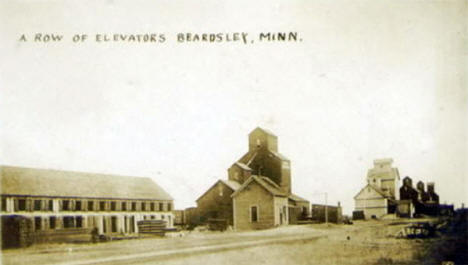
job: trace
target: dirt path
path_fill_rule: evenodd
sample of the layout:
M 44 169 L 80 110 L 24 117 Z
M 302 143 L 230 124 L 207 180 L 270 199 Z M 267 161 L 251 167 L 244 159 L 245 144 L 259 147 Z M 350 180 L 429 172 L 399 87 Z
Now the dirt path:
M 232 265 L 255 263 L 259 260 L 266 264 L 281 264 L 285 262 L 289 264 L 371 264 L 377 260 L 390 256 L 395 260 L 401 260 L 408 261 L 412 259 L 413 242 L 399 240 L 387 237 L 401 228 L 397 226 L 389 226 L 385 223 L 375 222 L 363 222 L 351 226 L 337 225 L 291 226 L 268 230 L 245 232 L 212 232 L 190 233 L 186 234 L 182 237 L 170 238 L 150 238 L 95 244 L 67 245 L 39 245 L 31 248 L 6 251 L 2 252 L 2 264 L 71 264 L 75 265 L 96 264 L 208 264 L 234 264 Z M 311 262 L 311 260 L 320 261 L 321 263 Z

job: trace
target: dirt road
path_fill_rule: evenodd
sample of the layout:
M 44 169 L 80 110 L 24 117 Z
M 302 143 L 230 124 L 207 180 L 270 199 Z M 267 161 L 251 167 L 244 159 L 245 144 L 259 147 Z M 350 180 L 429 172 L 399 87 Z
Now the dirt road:
M 25 249 L 6 250 L 2 254 L 2 264 L 71 264 L 75 265 L 94 264 L 246 264 L 252 263 L 279 264 L 370 264 L 390 258 L 394 261 L 408 262 L 412 260 L 417 243 L 388 237 L 398 230 L 399 226 L 392 226 L 379 222 L 362 222 L 352 226 L 338 225 L 323 225 L 291 226 L 268 230 L 248 232 L 199 232 L 187 233 L 179 237 L 169 238 L 149 238 L 94 244 L 86 244 L 40 245 Z

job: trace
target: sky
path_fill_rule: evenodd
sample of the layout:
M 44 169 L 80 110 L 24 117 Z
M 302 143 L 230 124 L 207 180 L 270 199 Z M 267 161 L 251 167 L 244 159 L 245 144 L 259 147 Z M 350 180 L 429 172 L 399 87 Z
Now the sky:
M 278 135 L 279 151 L 291 160 L 293 192 L 315 203 L 324 203 L 326 193 L 330 204 L 341 202 L 345 213 L 351 213 L 354 207 L 353 198 L 366 183 L 367 170 L 372 167 L 374 159 L 392 157 L 401 177 L 410 176 L 414 181 L 433 181 L 442 203 L 455 203 L 456 208 L 467 201 L 468 154 L 467 55 L 467 3 L 463 1 L 297 1 L 197 1 L 101 0 L 95 1 L 7 0 L 0 3 L 0 163 L 4 165 L 150 177 L 173 196 L 178 210 L 195 205 L 195 200 L 219 179 L 227 179 L 227 169 L 248 150 L 248 133 L 258 126 L 268 129 Z M 246 32 L 255 43 L 177 43 L 176 34 L 187 33 L 225 33 Z M 95 42 L 95 34 L 164 34 L 167 40 L 163 43 Z M 255 40 L 260 32 L 297 32 L 302 42 L 260 42 Z M 38 33 L 64 35 L 60 42 L 35 42 L 33 36 Z M 88 36 L 85 41 L 72 42 L 75 34 Z M 20 40 L 23 33 L 28 41 Z

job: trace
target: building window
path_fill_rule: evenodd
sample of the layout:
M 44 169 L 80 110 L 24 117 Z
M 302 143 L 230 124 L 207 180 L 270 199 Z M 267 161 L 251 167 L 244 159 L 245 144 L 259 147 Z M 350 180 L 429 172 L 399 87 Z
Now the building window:
M 159 211 L 163 211 L 163 203 L 159 203 Z
M 56 225 L 56 217 L 52 216 L 50 217 L 49 218 L 49 225 L 50 229 L 55 229 Z
M 49 211 L 53 211 L 53 200 L 49 200 L 48 203 L 48 209 Z
M 132 211 L 136 211 L 136 202 L 132 202 Z
M 68 200 L 63 200 L 62 205 L 62 210 L 66 211 L 70 210 L 70 201 Z
M 167 210 L 170 211 L 172 210 L 172 206 L 171 203 L 168 203 L 167 206 Z
M 126 211 L 127 209 L 126 210 L 127 206 L 126 208 L 127 204 L 126 202 L 122 202 L 121 205 L 121 209 L 122 211 Z
M 252 206 L 251 209 L 251 222 L 257 222 L 258 220 L 258 211 L 257 206 Z
M 141 204 L 141 210 L 144 211 L 146 210 L 146 204 L 147 203 L 143 202 Z
M 35 225 L 35 229 L 36 231 L 41 230 L 41 224 L 42 222 L 41 217 L 35 217 L 34 220 Z
M 88 201 L 88 210 L 90 211 L 94 210 L 94 201 Z
M 152 214 L 151 219 L 155 219 L 155 216 L 153 215 Z
M 105 201 L 100 201 L 99 204 L 100 211 L 102 211 L 106 210 L 105 207 Z
M 76 216 L 75 221 L 76 219 L 76 227 L 78 228 L 82 228 L 82 217 L 80 216 Z
M 221 184 L 219 184 L 218 187 L 219 196 L 222 197 L 223 195 L 223 188 Z
M 75 211 L 81 211 L 82 209 L 82 202 L 80 201 L 76 201 L 75 204 Z
M 21 211 L 25 211 L 26 209 L 26 200 L 24 199 L 19 199 L 18 202 L 18 210 Z
M 117 233 L 117 218 L 116 216 L 112 216 L 111 219 L 111 231 L 115 233 L 116 231 Z
M 152 202 L 150 204 L 151 211 L 155 211 L 155 204 L 156 203 Z
M 64 228 L 72 228 L 76 227 L 74 225 L 74 217 L 72 216 L 64 216 L 63 218 L 63 222 Z
M 39 200 L 34 200 L 34 210 L 36 211 L 40 211 L 41 209 L 41 202 L 43 201 Z
M 6 211 L 6 206 L 7 202 L 6 204 L 6 198 L 2 198 L 1 201 L 1 209 L 2 211 Z
M 111 211 L 116 211 L 116 202 L 112 201 L 114 202 L 111 202 Z

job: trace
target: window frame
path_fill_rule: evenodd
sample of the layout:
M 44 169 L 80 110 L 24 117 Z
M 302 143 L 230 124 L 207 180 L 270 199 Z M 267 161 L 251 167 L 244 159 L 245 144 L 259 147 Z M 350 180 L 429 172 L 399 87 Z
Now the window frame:
M 49 219 L 49 229 L 55 229 L 57 224 L 57 217 L 53 216 L 50 216 Z
M 259 212 L 259 206 L 257 205 L 251 205 L 249 208 L 249 222 L 252 223 L 258 223 L 260 218 L 258 217 L 260 217 Z M 253 210 L 255 207 L 255 220 L 252 219 L 254 219 Z
M 42 200 L 40 199 L 34 199 L 33 202 L 33 210 L 36 211 L 40 211 L 42 210 L 41 203 L 42 205 Z
M 7 198 L 3 197 L 1 199 L 1 211 L 2 211 L 6 212 L 7 210 Z
M 106 209 L 106 201 L 99 201 L 99 210 L 101 211 L 105 211 Z
M 41 231 L 42 229 L 42 218 L 39 216 L 35 216 L 34 219 L 34 231 Z
M 62 200 L 62 211 L 70 211 L 71 207 L 71 201 L 69 200 Z
M 81 211 L 83 207 L 82 201 L 80 200 L 76 200 L 75 202 L 75 206 L 74 211 Z
M 26 199 L 22 199 L 21 198 L 17 199 L 18 208 L 16 209 L 19 211 L 26 211 L 27 206 L 26 205 Z M 24 207 L 21 207 L 22 206 Z

